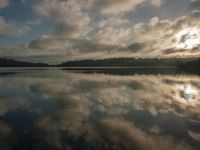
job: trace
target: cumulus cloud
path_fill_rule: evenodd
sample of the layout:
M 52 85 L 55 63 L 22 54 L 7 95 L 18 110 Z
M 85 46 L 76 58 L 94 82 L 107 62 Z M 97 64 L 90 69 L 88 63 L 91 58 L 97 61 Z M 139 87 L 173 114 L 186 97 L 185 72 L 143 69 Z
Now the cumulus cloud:
M 0 0 L 0 9 L 4 8 L 8 6 L 9 6 L 9 0 Z
M 146 0 L 108 0 L 105 4 L 102 9 L 102 14 L 107 15 L 118 15 L 122 13 L 134 10 L 137 6 L 145 1 Z
M 75 38 L 86 35 L 91 29 L 90 26 L 90 18 L 86 12 L 83 12 L 90 6 L 93 1 L 89 0 L 83 1 L 85 2 L 81 2 L 78 0 L 65 0 L 61 1 L 59 0 L 51 1 L 47 0 L 43 0 L 36 4 L 35 4 L 33 8 L 36 13 L 37 14 L 42 17 L 44 17 L 52 19 L 56 22 L 57 25 L 55 30 L 55 34 L 58 36 L 65 38 Z
M 160 0 L 110 0 L 106 1 L 102 8 L 101 13 L 104 15 L 122 15 L 127 12 L 133 11 L 141 4 L 142 4 L 147 1 L 156 6 L 158 6 L 162 3 L 161 2 Z
M 198 19 L 200 15 L 199 12 L 193 12 L 191 15 L 185 16 L 178 18 L 174 21 L 166 20 L 160 20 L 159 18 L 155 17 L 150 20 L 149 23 L 139 23 L 135 25 L 132 29 L 133 29 L 132 36 L 130 39 L 132 41 L 146 43 L 146 48 L 143 49 L 147 54 L 156 56 L 166 56 L 162 54 L 167 54 L 173 56 L 181 56 L 179 55 L 185 56 L 183 55 L 190 56 L 199 55 L 199 51 L 187 51 L 183 49 L 177 49 L 178 40 L 175 36 L 180 32 L 185 29 L 199 28 L 200 26 Z
M 124 43 L 128 40 L 125 38 L 128 38 L 130 33 L 130 31 L 131 30 L 122 28 L 116 29 L 109 27 L 108 27 L 101 30 L 97 33 L 96 37 L 95 37 L 98 42 L 98 43 L 110 45 L 121 45 L 126 44 Z
M 69 59 L 88 58 L 94 58 L 101 57 L 101 58 L 126 56 L 141 57 L 169 57 L 174 56 L 179 57 L 197 56 L 200 54 L 198 50 L 199 45 L 196 46 L 195 49 L 187 50 L 181 48 L 177 48 L 179 43 L 176 35 L 180 32 L 185 29 L 200 28 L 200 25 L 198 21 L 200 15 L 198 11 L 193 12 L 189 15 L 180 17 L 173 21 L 167 20 L 162 20 L 157 17 L 153 17 L 149 22 L 145 23 L 138 23 L 129 27 L 118 26 L 118 25 L 129 22 L 128 20 L 124 20 L 119 17 L 117 21 L 114 17 L 110 17 L 106 19 L 99 23 L 98 30 L 93 31 L 92 36 L 82 36 L 87 34 L 89 30 L 85 30 L 83 27 L 92 28 L 90 20 L 88 17 L 87 13 L 84 13 L 86 8 L 82 6 L 77 9 L 74 17 L 67 17 L 63 14 L 70 14 L 64 11 L 67 11 L 62 9 L 59 1 L 51 6 L 42 4 L 37 6 L 37 9 L 36 9 L 41 16 L 48 16 L 55 19 L 58 24 L 56 25 L 55 35 L 53 35 L 42 37 L 33 41 L 28 44 L 29 49 L 47 50 L 51 50 L 52 55 L 56 53 L 53 53 L 59 50 L 61 55 L 67 55 Z M 63 5 L 69 5 L 68 2 L 62 1 Z M 83 29 L 86 33 L 81 35 L 81 30 L 78 29 Z M 89 21 L 85 24 L 80 23 L 85 20 L 85 19 Z M 79 24 L 84 25 L 80 28 L 76 28 L 77 23 L 79 27 Z M 47 9 L 42 9 L 44 6 L 49 8 Z M 69 25 L 70 23 L 73 27 L 73 30 Z M 74 33 L 71 37 L 70 32 Z M 110 19 L 115 21 L 113 22 L 108 20 Z M 79 15 L 76 16 L 77 10 Z M 40 6 L 43 6 L 41 11 Z M 64 31 L 68 32 L 66 35 Z M 75 5 L 73 2 L 71 5 Z M 114 26 L 115 22 L 117 26 Z
M 70 41 L 64 40 L 50 36 L 44 36 L 42 37 L 32 41 L 27 45 L 26 44 L 27 48 L 38 50 L 38 49 L 41 50 L 39 49 L 52 50 L 61 50 L 66 47 L 69 47 L 70 45 Z
M 22 3 L 26 3 L 28 1 L 26 0 L 21 0 Z
M 38 20 L 28 21 L 24 23 L 16 24 L 18 23 L 10 22 L 6 21 L 4 17 L 0 16 L 0 36 L 15 36 L 19 37 L 26 34 L 29 30 L 30 30 L 31 26 L 34 26 L 40 23 L 39 22 Z
M 164 4 L 163 0 L 151 0 L 150 2 L 155 6 L 160 6 L 163 2 Z
M 36 57 L 45 58 L 56 56 L 54 61 L 57 63 L 66 58 L 66 60 L 76 59 L 95 58 L 124 57 L 181 57 L 200 56 L 199 45 L 195 46 L 195 48 L 187 50 L 178 48 L 177 44 L 181 42 L 176 37 L 177 33 L 186 28 L 199 28 L 199 11 L 196 10 L 189 14 L 175 19 L 173 20 L 154 17 L 145 22 L 139 22 L 135 21 L 134 15 L 145 15 L 143 14 L 138 14 L 138 12 L 152 8 L 159 11 L 160 7 L 161 6 L 165 7 L 166 0 L 104 0 L 100 1 L 94 0 L 56 0 L 52 1 L 46 0 L 42 0 L 33 2 L 33 10 L 37 17 L 44 22 L 52 23 L 53 31 L 46 35 L 42 35 L 26 44 L 7 49 L 1 47 L 1 55 L 6 57 L 7 56 L 21 57 L 32 58 Z M 33 26 L 28 23 L 18 23 L 11 21 L 7 21 L 7 18 L 0 17 L 0 36 L 18 36 L 25 35 L 31 28 Z M 198 9 L 199 0 L 190 0 L 192 10 Z M 2 0 L 2 4 L 5 0 Z
M 111 27 L 115 27 L 123 25 L 130 23 L 130 21 L 129 20 L 125 18 L 115 17 L 109 17 L 105 19 L 103 19 L 97 23 L 97 28 Z
M 200 15 L 198 11 L 192 12 L 192 14 L 178 18 L 173 21 L 167 20 L 161 20 L 157 17 L 152 18 L 148 23 L 138 23 L 130 28 L 125 28 L 121 27 L 121 28 L 106 27 L 97 32 L 95 40 L 100 43 L 114 45 L 118 45 L 119 47 L 123 46 L 123 52 L 129 52 L 130 56 L 147 57 L 165 57 L 176 56 L 180 57 L 193 56 L 197 56 L 200 54 L 198 50 L 199 46 L 198 44 L 194 49 L 188 50 L 181 48 L 177 48 L 180 43 L 179 39 L 177 38 L 177 34 L 182 31 L 186 29 L 191 30 L 195 28 L 200 28 L 200 25 L 198 21 Z M 112 54 L 116 53 L 120 53 L 120 51 L 115 50 L 112 51 Z M 122 56 L 127 54 L 121 52 Z M 199 30 L 195 31 L 199 33 Z M 129 50 L 133 48 L 133 51 Z M 185 34 L 190 34 L 189 32 Z

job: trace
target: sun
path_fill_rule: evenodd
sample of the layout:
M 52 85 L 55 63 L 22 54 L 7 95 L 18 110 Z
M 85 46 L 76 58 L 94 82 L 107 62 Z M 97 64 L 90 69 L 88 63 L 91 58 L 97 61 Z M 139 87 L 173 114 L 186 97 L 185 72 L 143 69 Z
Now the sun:
M 176 44 L 176 49 L 181 49 L 190 50 L 194 48 L 195 48 L 200 45 L 200 29 L 196 28 L 188 28 L 184 29 L 179 32 L 175 35 L 177 43 Z

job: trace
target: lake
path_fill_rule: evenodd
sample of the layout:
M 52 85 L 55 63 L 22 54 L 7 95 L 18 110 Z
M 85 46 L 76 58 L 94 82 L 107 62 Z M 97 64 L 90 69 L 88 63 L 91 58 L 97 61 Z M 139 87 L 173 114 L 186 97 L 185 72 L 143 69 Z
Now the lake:
M 137 68 L 129 70 L 128 68 L 120 69 L 82 70 L 74 70 L 63 68 L 0 68 L 0 149 L 3 150 L 101 150 L 200 150 L 200 76 L 192 74 L 183 74 L 177 71 L 173 68 L 159 70 L 150 68 L 146 70 Z

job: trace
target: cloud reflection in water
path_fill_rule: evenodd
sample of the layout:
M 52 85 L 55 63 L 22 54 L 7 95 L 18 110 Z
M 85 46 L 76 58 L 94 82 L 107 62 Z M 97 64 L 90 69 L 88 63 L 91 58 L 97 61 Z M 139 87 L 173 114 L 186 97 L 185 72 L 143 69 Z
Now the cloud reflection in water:
M 0 78 L 0 83 L 1 89 L 6 88 L 8 93 L 0 94 L 0 103 L 3 111 L 1 120 L 3 124 L 14 131 L 12 134 L 17 138 L 21 133 L 15 131 L 15 124 L 10 121 L 14 119 L 12 113 L 20 115 L 20 110 L 24 110 L 37 117 L 32 117 L 33 125 L 22 135 L 29 138 L 28 145 L 36 149 L 41 149 L 45 147 L 51 149 L 135 149 L 139 150 L 160 149 L 172 149 L 179 150 L 198 149 L 200 145 L 199 140 L 200 130 L 200 100 L 199 96 L 200 80 L 199 76 L 158 76 L 150 75 L 118 76 L 104 75 L 92 74 L 94 75 L 69 73 L 62 71 L 45 71 L 38 73 L 24 73 Z M 21 89 L 25 94 L 17 94 L 24 100 L 14 99 L 10 97 L 9 89 Z M 22 142 L 16 138 L 15 147 L 22 145 Z M 5 104 L 5 97 L 12 100 Z M 37 142 L 35 144 L 31 143 L 33 139 Z
M 198 95 L 198 89 L 194 86 L 190 85 L 192 84 L 189 84 L 185 85 L 182 87 L 180 92 L 183 98 L 188 101 L 192 99 L 196 99 L 196 98 Z

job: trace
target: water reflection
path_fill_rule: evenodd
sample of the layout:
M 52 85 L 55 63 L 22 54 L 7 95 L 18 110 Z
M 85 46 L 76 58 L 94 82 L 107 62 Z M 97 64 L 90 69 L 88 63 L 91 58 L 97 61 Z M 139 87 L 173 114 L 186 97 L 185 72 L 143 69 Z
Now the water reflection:
M 182 88 L 180 92 L 181 92 L 183 98 L 188 101 L 193 99 L 197 99 L 195 98 L 199 96 L 198 93 L 198 89 L 194 86 L 190 84 L 185 84 Z
M 66 149 L 82 150 L 87 149 L 104 150 L 124 150 L 128 149 L 135 150 L 167 150 L 171 149 L 176 150 L 200 149 L 200 90 L 200 76 L 162 75 L 145 75 L 123 76 L 117 76 L 98 74 L 88 74 L 70 73 L 66 71 L 59 71 L 47 70 L 43 71 L 20 72 L 13 75 L 0 76 L 0 147 L 4 149 L 16 149 L 25 150 L 32 149 L 37 150 L 50 149 L 57 149 L 61 150 Z

